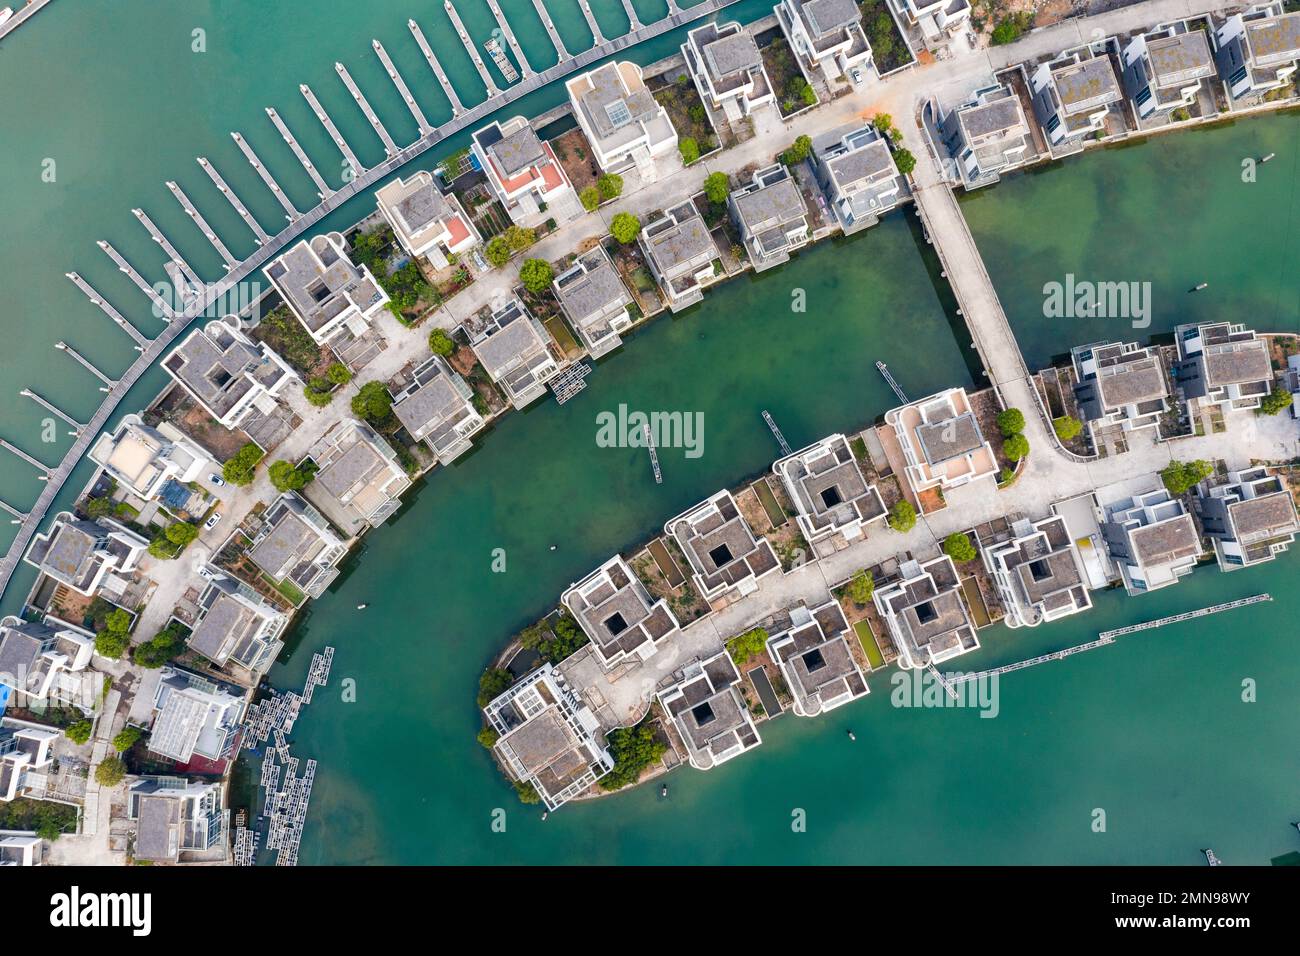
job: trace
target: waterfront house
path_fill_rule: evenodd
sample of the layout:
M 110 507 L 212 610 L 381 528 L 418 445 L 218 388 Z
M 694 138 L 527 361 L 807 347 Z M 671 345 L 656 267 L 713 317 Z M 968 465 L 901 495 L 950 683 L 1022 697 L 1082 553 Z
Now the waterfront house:
M 194 625 L 188 641 L 189 650 L 201 655 L 219 667 L 241 668 L 257 679 L 268 668 L 284 644 L 278 639 L 288 622 L 288 616 L 269 604 L 250 587 L 228 576 L 219 569 L 208 566 L 203 573 L 208 582 L 198 599 Z
M 834 434 L 777 461 L 773 466 L 773 474 L 780 479 L 796 509 L 799 528 L 810 544 L 836 537 L 846 543 L 864 536 L 868 524 L 886 519 L 887 512 L 876 486 L 867 482 L 845 436 Z
M 1300 353 L 1295 353 L 1287 357 L 1287 367 L 1285 373 L 1285 385 L 1292 395 L 1292 404 L 1290 412 L 1292 419 L 1300 419 Z
M 561 601 L 579 623 L 604 667 L 610 668 L 629 658 L 648 659 L 667 640 L 679 633 L 679 623 L 664 599 L 655 600 L 621 556 L 616 555 L 581 581 L 564 592 Z
M 943 47 L 961 31 L 969 29 L 971 9 L 969 0 L 889 0 L 889 5 L 897 18 L 919 32 L 928 50 Z
M 597 718 L 549 663 L 545 663 L 488 704 L 483 710 L 489 725 L 499 736 L 492 750 L 515 782 L 532 787 L 550 811 L 589 789 L 614 766 L 614 760 L 605 747 Z
M 703 300 L 703 286 L 716 276 L 720 262 L 719 250 L 695 204 L 689 200 L 667 210 L 644 226 L 638 239 L 649 267 L 664 294 L 665 302 L 671 311 L 678 312 Z
M 906 180 L 898 171 L 888 142 L 870 125 L 851 125 L 817 136 L 813 141 L 811 157 L 813 169 L 819 184 L 844 233 L 851 234 L 878 222 L 880 217 L 897 206 L 907 194 Z
M 1036 157 L 1031 130 L 1026 120 L 1019 96 L 1007 85 L 996 85 L 977 90 L 969 101 L 949 111 L 938 123 L 943 144 L 955 162 L 964 188 L 971 189 L 997 182 L 1002 174 L 1023 165 Z
M 1104 54 L 1085 57 L 1079 53 L 1074 53 L 1041 65 L 1028 77 L 1033 107 L 1038 121 L 1052 147 L 1066 146 L 1089 134 L 1104 132 L 1106 118 L 1112 106 L 1123 97 L 1111 60 Z
M 904 668 L 920 668 L 945 661 L 977 649 L 979 645 L 976 629 L 962 594 L 956 566 L 948 555 L 942 554 L 924 563 L 909 559 L 903 562 L 897 579 L 877 586 L 872 597 L 877 610 L 886 624 L 898 654 L 898 665 Z
M 577 257 L 572 266 L 553 279 L 552 288 L 566 317 L 577 332 L 592 358 L 598 358 L 621 345 L 620 333 L 630 328 L 633 322 L 631 311 L 633 300 L 603 248 L 597 246 Z
M 1110 342 L 1077 346 L 1070 352 L 1077 381 L 1074 391 L 1081 416 L 1093 430 L 1106 426 L 1118 426 L 1127 431 L 1158 426 L 1161 418 L 1169 409 L 1169 389 L 1159 347 L 1141 347 L 1135 343 Z
M 447 465 L 472 447 L 472 437 L 486 426 L 486 421 L 474 406 L 474 390 L 440 355 L 433 355 L 413 371 L 411 381 L 393 397 L 392 410 L 414 441 L 424 441 L 435 453 L 440 463 Z
M 333 524 L 350 536 L 385 522 L 400 506 L 400 496 L 412 483 L 390 444 L 365 423 L 354 419 L 345 419 L 333 424 L 311 449 L 309 456 L 318 467 L 315 478 L 304 490 L 304 496 L 319 508 Z
M 728 123 L 734 123 L 764 107 L 774 107 L 775 93 L 763 64 L 760 52 L 752 35 L 735 21 L 724 23 L 705 23 L 691 30 L 680 50 L 702 100 L 725 117 Z
M 1101 528 L 1103 539 L 1128 593 L 1135 595 L 1172 585 L 1191 572 L 1202 554 L 1200 538 L 1193 519 L 1180 500 L 1172 497 L 1166 488 L 1162 487 L 1112 503 L 1104 508 Z
M 196 757 L 215 762 L 231 757 L 238 739 L 238 732 L 245 708 L 245 698 L 238 689 L 172 666 L 166 666 L 160 670 L 152 708 L 147 746 L 150 753 L 180 764 L 186 764 Z
M 4 717 L 0 722 L 0 802 L 8 803 L 25 795 L 29 786 L 26 774 L 49 767 L 53 761 L 53 742 L 61 736 L 58 728 Z
M 943 492 L 986 478 L 996 479 L 999 468 L 992 447 L 985 439 L 964 388 L 952 388 L 888 412 L 885 418 L 903 452 L 906 463 L 905 478 L 918 496 L 932 488 Z
M 123 577 L 136 569 L 149 544 L 147 540 L 111 518 L 80 519 L 68 512 L 60 512 L 55 517 L 48 531 L 35 535 L 23 560 L 60 585 L 90 598 L 103 588 L 110 600 L 125 591 L 128 583 Z
M 728 195 L 728 205 L 755 272 L 760 272 L 788 261 L 790 253 L 808 243 L 811 238 L 805 204 L 795 179 L 787 167 L 779 163 L 757 171 L 749 185 Z
M 337 567 L 348 549 L 320 513 L 294 492 L 280 494 L 255 520 L 259 523 L 246 550 L 248 559 L 295 604 L 300 604 L 304 595 L 319 598 L 339 574 Z
M 512 298 L 504 305 L 492 312 L 486 320 L 473 325 L 466 323 L 472 349 L 489 377 L 504 390 L 514 407 L 522 408 L 544 395 L 546 382 L 560 371 L 560 365 L 551 351 L 549 333 L 518 299 Z
M 1272 364 L 1267 343 L 1244 325 L 1225 322 L 1209 322 L 1196 325 L 1179 325 L 1174 332 L 1178 356 L 1173 372 L 1175 385 L 1189 402 L 1202 407 L 1212 405 L 1237 409 L 1257 409 L 1273 388 Z
M 130 785 L 127 795 L 127 818 L 135 824 L 131 853 L 133 859 L 155 864 L 222 863 L 228 858 L 228 815 L 223 802 L 223 784 L 220 780 L 205 781 L 163 776 L 148 776 L 135 779 Z
M 51 617 L 43 624 L 9 616 L 0 621 L 0 686 L 10 688 L 15 706 L 47 702 L 66 703 L 88 710 L 97 698 L 83 699 L 84 679 L 92 673 L 86 670 L 93 657 L 94 634 Z
M 823 83 L 829 85 L 842 78 L 860 81 L 872 66 L 872 52 L 862 25 L 862 14 L 855 0 L 780 0 L 774 8 L 777 20 L 803 71 L 810 76 L 820 75 Z
M 481 238 L 454 194 L 443 194 L 429 171 L 418 171 L 405 181 L 398 177 L 375 192 L 378 209 L 391 227 L 400 245 L 409 255 L 426 257 L 437 270 L 446 269 L 451 263 L 451 257 L 459 256 L 480 243 Z
M 301 240 L 269 263 L 264 271 L 293 313 L 318 345 L 325 345 L 344 333 L 353 338 L 361 338 L 369 331 L 371 322 L 388 306 L 389 298 L 365 265 L 354 264 L 349 258 L 347 245 L 342 234 L 334 232 Z
M 1288 549 L 1300 530 L 1300 523 L 1293 498 L 1284 481 L 1262 466 L 1229 473 L 1223 480 L 1211 479 L 1201 483 L 1195 503 L 1205 535 L 1211 541 L 1220 569 L 1228 571 L 1269 561 Z
M 170 437 L 147 425 L 136 415 L 126 415 L 112 433 L 104 432 L 88 452 L 88 456 L 116 481 L 120 488 L 143 501 L 148 501 L 159 495 L 169 481 L 185 483 L 197 480 L 212 463 L 208 456 L 195 444 L 176 432 Z
M 1300 12 L 1282 13 L 1282 4 L 1275 3 L 1267 6 L 1258 6 L 1245 13 L 1238 13 L 1227 17 L 1213 32 L 1217 68 L 1234 105 L 1252 105 L 1266 95 L 1284 89 L 1293 82 L 1300 62 Z
M 43 861 L 43 839 L 33 831 L 4 831 L 4 835 L 0 837 L 0 867 L 41 866 Z
M 849 627 L 838 602 L 831 601 L 811 610 L 802 604 L 790 610 L 791 627 L 771 636 L 766 644 L 771 657 L 779 666 L 794 699 L 793 709 L 796 714 L 807 717 L 818 716 L 869 693 L 866 680 L 851 652 L 848 642 Z
M 698 505 L 669 521 L 665 526 L 665 533 L 672 537 L 685 555 L 690 566 L 695 588 L 704 600 L 711 603 L 733 593 L 741 597 L 757 589 L 760 578 L 781 568 L 768 540 L 756 537 L 738 508 L 730 492 L 724 489 Z
M 1146 120 L 1170 113 L 1177 109 L 1192 107 L 1207 80 L 1215 75 L 1215 66 L 1205 31 L 1193 29 L 1177 32 L 1171 28 L 1156 33 L 1134 36 L 1120 51 L 1120 61 L 1124 88 L 1139 118 Z
M 526 118 L 517 116 L 504 122 L 494 121 L 473 133 L 471 147 L 473 160 L 484 173 L 492 191 L 514 223 L 527 227 L 537 226 L 551 216 L 561 222 L 579 217 L 584 211 L 549 143 L 540 140 Z
M 665 110 L 646 88 L 640 67 L 631 61 L 610 61 L 594 70 L 576 75 L 565 83 L 572 110 L 592 149 L 594 159 L 603 173 L 621 173 L 636 169 L 643 184 L 658 180 L 657 160 L 673 155 L 677 147 L 678 135 Z
M 229 322 L 215 320 L 190 333 L 163 361 L 163 367 L 217 422 L 228 429 L 242 428 L 253 420 L 275 411 L 278 396 L 289 382 L 299 383 L 297 377 L 286 363 L 265 344 L 254 341 Z
M 707 659 L 693 661 L 682 668 L 681 677 L 658 692 L 660 706 L 675 728 L 685 747 L 690 764 L 700 770 L 711 769 L 761 744 L 761 738 L 739 689 L 740 676 L 726 649 Z
M 1012 524 L 1012 538 L 982 547 L 983 560 L 997 586 L 1006 615 L 1003 623 L 1010 627 L 1034 626 L 1092 608 L 1083 561 L 1062 516 L 1055 514 L 1032 523 L 1024 518 Z

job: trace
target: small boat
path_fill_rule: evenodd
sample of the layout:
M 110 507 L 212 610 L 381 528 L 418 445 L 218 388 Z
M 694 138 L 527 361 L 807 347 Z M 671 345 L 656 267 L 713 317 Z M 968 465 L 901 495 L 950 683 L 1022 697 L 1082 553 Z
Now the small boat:
M 361 603 L 356 606 L 357 611 L 364 610 L 368 607 L 368 603 Z
M 1208 286 L 1208 282 L 1202 282 L 1195 286 L 1191 291 L 1195 292 L 1205 290 Z
M 849 729 L 847 732 L 847 735 L 850 741 L 856 741 L 856 736 L 853 730 Z
M 1207 848 L 1202 851 L 1206 857 L 1208 865 L 1213 867 L 1222 865 L 1222 861 L 1218 858 L 1212 849 Z
M 664 784 L 661 789 L 660 795 L 662 798 L 666 798 L 669 792 L 667 784 Z
M 1300 831 L 1300 822 L 1293 822 L 1292 825 L 1293 826 L 1299 831 Z
M 548 811 L 543 811 L 541 818 L 543 821 L 547 820 L 549 813 Z
M 0 25 L 1 25 L 8 21 L 14 14 L 12 7 L 7 6 L 0 10 Z
M 1259 161 L 1261 164 L 1266 163 L 1275 158 L 1276 154 L 1270 153 L 1260 159 Z

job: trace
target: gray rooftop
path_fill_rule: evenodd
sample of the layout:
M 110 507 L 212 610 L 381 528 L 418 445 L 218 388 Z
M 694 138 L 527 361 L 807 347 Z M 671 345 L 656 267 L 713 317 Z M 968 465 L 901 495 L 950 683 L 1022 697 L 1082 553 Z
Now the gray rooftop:
M 136 840 L 134 852 L 134 858 L 155 861 L 174 861 L 178 858 L 180 838 L 180 800 L 171 796 L 147 795 L 138 799 Z
M 361 266 L 354 265 L 345 255 L 340 255 L 325 234 L 295 244 L 270 263 L 264 270 L 289 302 L 295 313 L 311 332 L 317 332 L 355 304 L 364 311 L 382 298 L 382 292 Z
M 1068 114 L 1115 101 L 1121 96 L 1114 70 L 1108 57 L 1097 56 L 1077 64 L 1070 64 L 1053 69 L 1052 73 L 1061 102 Z
M 1255 61 L 1258 65 L 1266 65 L 1300 56 L 1300 11 L 1276 17 L 1250 21 L 1245 24 L 1246 35 Z
M 824 36 L 834 31 L 843 29 L 861 21 L 861 14 L 857 5 L 853 0 L 802 0 L 802 10 L 810 31 L 814 37 Z
M 236 649 L 246 645 L 258 635 L 266 620 L 260 613 L 227 593 L 218 593 L 189 639 L 189 648 L 218 664 L 223 664 Z
M 976 451 L 985 443 L 974 414 L 967 412 L 955 418 L 921 425 L 914 429 L 927 462 L 932 465 L 937 465 Z
M 436 222 L 441 222 L 457 213 L 431 180 L 404 197 L 392 207 L 401 220 L 408 232 L 415 233 Z
M 1141 564 L 1148 566 L 1161 565 L 1199 555 L 1201 551 L 1199 536 L 1191 515 L 1184 513 L 1170 520 L 1131 529 L 1129 534 L 1133 552 Z
M 1147 41 L 1147 48 L 1157 86 L 1164 87 L 1211 75 L 1216 72 L 1205 32 L 1197 29 L 1183 33 Z
M 582 271 L 560 277 L 556 284 L 556 294 L 570 321 L 581 324 L 587 319 L 603 317 L 612 310 L 626 307 L 632 300 L 612 264 L 602 250 L 598 248 L 580 257 L 578 264 L 582 266 Z
M 638 122 L 649 123 L 657 116 L 660 108 L 654 98 L 644 86 L 631 93 L 625 91 L 617 63 L 610 61 L 586 76 L 592 88 L 578 96 L 578 101 L 597 136 L 602 139 L 610 138 L 621 130 Z
M 704 221 L 692 204 L 683 204 L 669 211 L 669 218 L 649 224 L 643 232 L 643 240 L 658 272 L 669 281 L 687 273 L 693 273 L 718 256 L 717 247 Z M 674 225 L 672 220 L 680 216 Z
M 987 103 L 962 108 L 959 112 L 960 119 L 969 140 L 974 141 L 1009 132 L 1023 130 L 1025 125 L 1022 112 L 1018 98 L 1013 95 L 1000 98 Z
M 760 233 L 772 228 L 783 227 L 803 219 L 806 213 L 802 197 L 792 177 L 787 176 L 779 181 L 758 187 L 743 193 L 733 194 L 732 198 L 739 215 L 746 228 L 752 233 Z
M 540 139 L 530 125 L 524 126 L 488 147 L 488 151 L 496 160 L 506 176 L 512 177 L 524 170 L 543 161 L 546 157 Z
M 1294 532 L 1300 529 L 1294 503 L 1289 491 L 1284 490 L 1254 498 L 1234 502 L 1227 506 L 1232 518 L 1233 528 L 1239 538 L 1248 541 Z

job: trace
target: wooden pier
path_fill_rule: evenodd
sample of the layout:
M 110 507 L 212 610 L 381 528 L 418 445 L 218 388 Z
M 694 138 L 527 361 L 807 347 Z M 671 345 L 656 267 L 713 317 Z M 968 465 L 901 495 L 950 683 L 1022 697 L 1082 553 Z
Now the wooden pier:
M 396 68 L 386 50 L 378 39 L 372 39 L 372 47 L 416 122 L 421 135 L 426 135 L 434 129 L 428 122 L 422 110 L 410 92 L 404 80 Z
M 542 0 L 532 0 L 533 6 L 547 31 L 560 62 L 570 57 L 556 28 Z
M 357 105 L 366 117 L 372 128 L 383 144 L 386 155 L 391 156 L 398 152 L 399 148 L 366 98 L 357 85 L 344 65 L 336 60 L 335 69 Z
M 150 235 L 154 242 L 158 244 L 168 256 L 169 260 L 177 266 L 191 285 L 198 289 L 205 285 L 194 269 L 188 264 L 169 240 L 142 209 L 136 208 L 131 212 Z
M 256 243 L 260 245 L 269 241 L 271 237 L 264 229 L 225 181 L 212 164 L 204 157 L 197 157 L 197 162 L 239 216 L 254 235 Z
M 776 439 L 782 451 L 783 455 L 788 455 L 792 454 L 792 450 L 779 428 L 770 414 L 767 410 L 763 410 L 761 415 Z
M 1272 595 L 1266 592 L 1248 597 L 1166 617 L 1103 632 L 1098 636 L 1112 638 L 1132 633 L 1161 627 L 1166 625 L 1211 615 L 1272 600 Z
M 323 125 L 350 168 L 352 175 L 344 178 L 355 182 L 366 170 L 354 154 L 350 146 L 341 134 L 310 88 L 307 84 L 300 84 L 300 91 L 319 120 Z
M 24 388 L 19 392 L 20 396 L 28 398 L 72 427 L 75 435 L 81 432 L 85 426 L 50 402 L 29 388 Z
M 159 315 L 169 320 L 175 317 L 176 313 L 171 304 L 162 297 L 108 241 L 101 240 L 96 243 L 102 251 L 111 259 L 122 273 L 128 276 L 137 287 L 153 304 Z M 137 340 L 142 346 L 145 341 Z
M 70 272 L 65 274 L 78 288 L 95 305 L 139 345 L 144 347 L 150 340 L 132 324 L 125 319 L 117 309 L 108 302 L 76 272 Z M 106 379 L 107 384 L 113 384 Z
M 898 398 L 904 404 L 908 404 L 908 398 L 890 372 L 886 364 L 881 361 L 876 361 L 875 365 Z
M 210 226 L 178 184 L 173 181 L 167 181 L 165 185 L 193 222 L 221 257 L 228 272 L 236 268 L 240 264 Z M 208 173 L 215 183 L 219 177 L 215 176 L 215 169 Z M 232 203 L 238 201 L 232 198 Z
M 0 40 L 2 40 L 51 2 L 51 0 L 31 0 L 27 4 L 16 10 L 7 22 L 0 26 Z
M 333 191 L 328 186 L 297 140 L 274 108 L 268 107 L 264 111 L 272 121 L 283 139 L 293 152 L 301 165 L 316 187 L 318 197 L 324 201 Z
M 106 391 L 118 382 L 111 378 L 64 341 L 60 341 L 55 344 L 55 348 L 70 356 L 89 372 L 103 382 L 105 387 L 101 390 Z
M 281 187 L 258 157 L 252 148 L 238 131 L 232 131 L 231 136 L 249 163 L 259 175 L 263 182 L 279 202 L 284 210 L 287 221 L 293 222 L 300 214 Z
M 644 443 L 649 453 L 656 484 L 662 484 L 662 475 L 652 432 L 648 423 L 642 425 Z
M 476 48 L 451 0 L 444 0 L 444 8 L 477 70 L 484 84 L 489 100 L 500 93 Z
M 456 92 L 418 24 L 414 19 L 408 19 L 408 28 L 416 40 L 431 69 L 448 99 L 452 108 L 453 118 L 463 112 L 465 108 L 461 103 Z
M 581 9 L 592 34 L 594 46 L 599 46 L 603 43 L 606 42 L 601 33 L 600 27 L 590 7 L 588 0 L 579 0 Z

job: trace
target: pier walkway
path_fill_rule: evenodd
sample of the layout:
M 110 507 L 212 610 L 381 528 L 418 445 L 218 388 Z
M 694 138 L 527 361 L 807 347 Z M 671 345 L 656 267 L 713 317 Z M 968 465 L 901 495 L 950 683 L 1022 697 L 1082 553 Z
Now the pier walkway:
M 166 184 L 226 263 L 229 272 L 189 301 L 160 335 L 141 347 L 140 356 L 121 374 L 58 465 L 51 469 L 40 493 L 0 561 L 0 597 L 5 590 L 24 553 L 66 481 L 108 421 L 117 405 L 146 371 L 160 359 L 193 318 L 202 316 L 223 297 L 321 220 L 442 141 L 485 119 L 488 115 L 518 99 L 631 46 L 714 14 L 738 0 L 708 0 L 672 14 L 650 25 L 598 45 L 525 78 L 502 93 L 463 111 L 370 169 L 355 167 L 356 176 L 260 245 L 249 258 L 238 263 L 174 181 Z M 314 108 L 320 107 L 304 84 L 300 89 Z M 344 156 L 352 152 L 343 141 Z M 329 118 L 320 108 L 323 123 Z M 234 193 L 226 194 L 234 204 Z
M 0 40 L 2 40 L 51 2 L 51 0 L 33 0 L 14 12 L 13 16 L 0 28 Z

